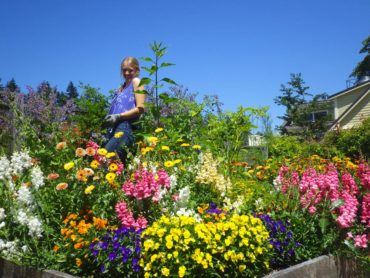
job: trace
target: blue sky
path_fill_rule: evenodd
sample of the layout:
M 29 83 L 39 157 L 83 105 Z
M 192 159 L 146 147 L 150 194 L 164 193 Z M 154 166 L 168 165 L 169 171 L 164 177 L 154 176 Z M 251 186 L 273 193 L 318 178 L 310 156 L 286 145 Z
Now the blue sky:
M 275 105 L 273 99 L 280 94 L 280 85 L 289 81 L 290 73 L 301 73 L 312 94 L 323 93 L 333 94 L 346 88 L 346 81 L 355 65 L 365 56 L 358 54 L 362 42 L 370 33 L 370 0 L 312 0 L 308 1 L 286 0 L 232 0 L 228 1 L 210 0 L 147 0 L 143 1 L 105 0 L 1 0 L 0 35 L 0 75 L 3 85 L 13 77 L 24 92 L 27 84 L 34 87 L 44 80 L 64 91 L 69 82 L 90 84 L 105 93 L 119 85 L 121 81 L 119 70 L 121 60 L 126 56 L 142 57 L 151 55 L 149 44 L 155 40 L 163 42 L 169 49 L 163 61 L 175 63 L 174 67 L 165 69 L 160 76 L 171 78 L 193 92 L 199 93 L 199 101 L 204 94 L 217 94 L 224 105 L 224 110 L 235 111 L 239 105 L 246 107 L 257 107 L 268 106 L 275 125 L 281 122 L 276 118 L 284 113 L 284 109 Z

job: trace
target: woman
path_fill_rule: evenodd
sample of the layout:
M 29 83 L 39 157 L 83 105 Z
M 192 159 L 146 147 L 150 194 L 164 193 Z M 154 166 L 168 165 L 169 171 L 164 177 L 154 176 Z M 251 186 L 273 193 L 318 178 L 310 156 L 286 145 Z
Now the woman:
M 139 86 L 140 82 L 139 76 L 140 70 L 139 64 L 137 59 L 132 57 L 126 57 L 121 64 L 121 73 L 125 81 L 115 93 L 108 114 L 104 119 L 104 124 L 109 127 L 107 135 L 107 142 L 104 148 L 111 152 L 116 152 L 122 161 L 124 162 L 126 158 L 126 148 L 132 145 L 134 141 L 133 134 L 133 128 L 132 124 L 139 119 L 140 115 L 144 113 L 145 94 L 135 92 L 144 90 L 143 86 Z

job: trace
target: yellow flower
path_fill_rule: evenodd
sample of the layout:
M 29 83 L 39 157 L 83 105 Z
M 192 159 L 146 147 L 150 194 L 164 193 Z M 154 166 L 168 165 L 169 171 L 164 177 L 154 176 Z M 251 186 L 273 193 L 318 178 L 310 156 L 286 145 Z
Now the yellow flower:
M 159 141 L 157 137 L 150 136 L 150 137 L 147 138 L 147 139 L 150 144 L 154 144 L 154 145 Z
M 163 146 L 162 145 L 161 150 L 165 151 L 169 151 L 171 149 L 167 146 Z
M 108 152 L 105 148 L 101 148 L 97 150 L 97 153 L 102 156 L 105 156 Z
M 106 154 L 105 157 L 109 159 L 110 158 L 114 157 L 116 154 L 115 152 L 110 152 Z
M 183 143 L 179 146 L 185 147 L 189 147 L 191 145 L 188 143 Z
M 77 267 L 80 267 L 82 264 L 82 260 L 80 258 L 76 258 L 75 262 Z
M 181 162 L 183 160 L 179 159 L 177 159 L 173 161 L 176 165 L 177 164 Z
M 164 164 L 165 167 L 170 168 L 174 166 L 176 164 L 172 161 L 166 161 Z
M 109 170 L 112 171 L 116 171 L 118 169 L 118 165 L 115 163 L 111 163 L 109 166 Z
M 156 130 L 155 128 L 155 133 L 158 133 L 164 130 L 163 128 L 157 128 Z
M 82 157 L 86 155 L 86 151 L 82 148 L 77 148 L 75 151 L 75 155 L 78 157 Z
M 92 190 L 93 191 L 95 187 L 94 185 L 91 185 L 87 187 L 84 192 L 86 194 L 91 194 Z
M 246 265 L 242 264 L 244 265 L 239 265 L 238 270 L 239 268 L 239 272 L 243 272 L 246 268 Z
M 68 171 L 69 170 L 73 168 L 75 164 L 73 163 L 75 162 L 70 161 L 72 162 L 69 162 L 65 164 L 64 165 L 64 169 Z
M 116 177 L 117 176 L 113 173 L 108 173 L 106 176 L 106 180 L 110 183 L 112 183 Z
M 170 270 L 168 268 L 164 267 L 163 269 L 162 267 L 161 273 L 166 277 L 168 277 L 170 273 Z
M 118 132 L 114 134 L 115 139 L 116 138 L 119 138 L 123 136 L 124 134 L 124 132 Z
M 178 272 L 179 277 L 184 277 L 186 272 L 186 267 L 184 266 L 180 266 Z
M 192 148 L 195 149 L 201 149 L 201 146 L 199 145 L 193 145 Z
M 94 169 L 97 169 L 99 165 L 99 162 L 97 160 L 93 160 L 90 164 L 90 167 Z
M 184 140 L 180 138 L 175 141 L 179 142 L 183 142 Z

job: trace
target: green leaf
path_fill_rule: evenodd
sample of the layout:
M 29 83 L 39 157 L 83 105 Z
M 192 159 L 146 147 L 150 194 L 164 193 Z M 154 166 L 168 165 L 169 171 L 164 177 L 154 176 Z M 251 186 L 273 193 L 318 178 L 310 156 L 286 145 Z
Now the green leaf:
M 344 200 L 340 199 L 338 199 L 334 201 L 331 205 L 330 209 L 333 210 L 336 208 L 337 208 L 343 205 L 344 204 Z
M 150 62 L 154 63 L 154 61 L 149 57 L 141 57 L 140 59 L 144 61 Z
M 160 80 L 166 82 L 170 84 L 177 85 L 177 83 L 171 79 L 167 78 L 164 78 Z
M 164 67 L 172 66 L 176 65 L 172 63 L 167 63 L 163 62 L 165 63 L 161 63 L 160 67 Z
M 149 93 L 145 90 L 138 90 L 134 92 L 136 93 L 134 94 L 144 94 L 148 95 Z
M 323 217 L 319 220 L 319 224 L 321 229 L 322 234 L 325 234 L 327 226 L 328 226 L 329 222 L 327 218 Z
M 146 77 L 142 78 L 138 86 L 140 87 L 140 86 L 149 84 L 152 80 L 149 78 Z

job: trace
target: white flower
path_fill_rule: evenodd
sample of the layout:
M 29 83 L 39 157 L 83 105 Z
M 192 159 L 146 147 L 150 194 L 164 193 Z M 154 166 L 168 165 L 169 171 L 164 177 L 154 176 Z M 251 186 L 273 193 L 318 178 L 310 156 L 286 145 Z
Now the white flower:
M 27 186 L 23 185 L 19 188 L 19 189 L 17 193 L 18 195 L 17 200 L 22 203 L 27 205 L 31 205 L 33 202 L 33 198 L 30 190 Z
M 35 217 L 31 217 L 28 222 L 27 225 L 29 229 L 29 233 L 27 233 L 31 236 L 35 236 L 39 238 L 42 237 L 42 223 Z
M 184 208 L 180 208 L 176 213 L 177 216 L 185 216 L 189 217 L 193 215 L 194 213 L 189 209 Z
M 187 203 L 190 197 L 190 190 L 189 186 L 187 186 L 179 190 L 179 198 L 178 203 L 185 204 Z
M 32 160 L 28 153 L 29 152 L 14 152 L 11 158 L 11 170 L 12 174 L 17 175 L 21 174 L 23 170 L 28 168 L 32 166 Z
M 10 165 L 10 163 L 8 159 L 4 156 L 0 158 L 0 180 L 3 180 L 10 179 L 11 170 Z
M 28 223 L 28 217 L 26 213 L 22 210 L 19 210 L 17 214 L 17 220 L 20 224 L 25 225 Z
M 177 179 L 176 175 L 172 174 L 169 178 L 170 178 L 170 182 L 171 188 L 173 188 L 177 186 Z
M 0 208 L 0 221 L 4 219 L 5 219 L 6 215 L 5 213 L 5 209 L 4 208 Z
M 33 185 L 34 185 L 36 189 L 40 189 L 38 188 L 44 185 L 44 180 L 43 173 L 40 168 L 41 167 L 35 166 L 37 167 L 32 168 L 31 173 L 31 181 Z
M 23 245 L 21 248 L 24 253 L 27 252 L 28 248 L 28 246 L 27 245 Z
M 277 176 L 273 181 L 274 188 L 275 187 L 278 191 L 281 187 L 281 185 L 282 185 L 280 176 Z
M 0 224 L 0 228 L 1 230 L 4 226 L 5 228 L 5 222 L 1 222 Z

